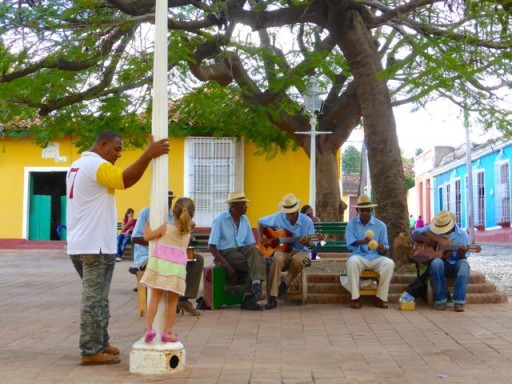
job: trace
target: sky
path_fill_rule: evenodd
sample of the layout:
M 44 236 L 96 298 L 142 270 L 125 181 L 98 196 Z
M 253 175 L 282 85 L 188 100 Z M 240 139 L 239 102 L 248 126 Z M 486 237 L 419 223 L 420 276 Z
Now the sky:
M 435 146 L 447 145 L 455 147 L 465 144 L 466 138 L 462 113 L 452 105 L 448 105 L 439 103 L 432 103 L 425 109 L 421 109 L 416 111 L 412 111 L 412 105 L 407 105 L 395 108 L 394 109 L 399 144 L 402 152 L 405 157 L 415 157 L 416 149 L 420 148 L 426 150 Z M 470 126 L 470 138 L 472 142 L 481 143 L 500 134 L 496 132 L 483 133 L 478 127 Z M 350 145 L 360 148 L 362 140 L 362 132 L 359 130 L 353 133 L 343 148 Z

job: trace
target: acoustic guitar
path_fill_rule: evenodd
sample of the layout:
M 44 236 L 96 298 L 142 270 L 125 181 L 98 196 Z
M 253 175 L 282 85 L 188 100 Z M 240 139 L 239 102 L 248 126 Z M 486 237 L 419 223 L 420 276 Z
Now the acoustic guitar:
M 448 259 L 452 251 L 466 251 L 478 253 L 481 251 L 481 246 L 474 244 L 463 246 L 452 245 L 450 240 L 444 237 L 440 237 L 426 231 L 423 235 L 432 239 L 435 243 L 433 247 L 422 242 L 416 242 L 413 256 L 410 260 L 420 263 L 424 263 L 435 258 L 441 258 L 444 260 Z
M 269 244 L 265 245 L 258 242 L 257 246 L 264 256 L 265 257 L 269 257 L 273 255 L 277 251 L 287 252 L 290 248 L 293 243 L 298 241 L 304 237 L 306 237 L 308 241 L 320 241 L 324 239 L 324 236 L 321 234 L 314 234 L 306 236 L 294 236 L 288 231 L 284 229 L 274 229 L 266 227 L 263 232 L 264 237 L 270 240 Z

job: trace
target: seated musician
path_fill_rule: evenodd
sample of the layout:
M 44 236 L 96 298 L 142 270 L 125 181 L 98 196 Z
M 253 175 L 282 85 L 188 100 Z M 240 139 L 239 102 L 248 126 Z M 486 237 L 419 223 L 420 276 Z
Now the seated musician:
M 299 212 L 300 206 L 300 202 L 294 194 L 286 194 L 279 205 L 281 211 L 265 217 L 261 218 L 258 223 L 258 238 L 260 246 L 270 248 L 273 255 L 273 261 L 270 268 L 269 278 L 269 292 L 267 292 L 268 298 L 266 309 L 274 309 L 277 305 L 277 297 L 284 295 L 287 291 L 290 284 L 293 280 L 302 270 L 305 266 L 310 265 L 310 252 L 308 248 L 314 246 L 309 236 L 314 234 L 314 226 L 312 220 L 306 215 Z M 286 244 L 285 251 L 281 248 L 273 252 L 272 248 L 275 248 L 275 239 L 270 238 L 268 229 L 279 230 L 273 233 L 285 233 L 289 236 L 297 237 L 298 239 L 292 243 Z M 286 276 L 281 282 L 281 271 L 285 265 L 289 265 Z
M 228 194 L 228 199 L 229 209 L 216 216 L 212 223 L 208 246 L 215 260 L 226 269 L 229 280 L 233 282 L 237 280 L 239 272 L 247 273 L 245 293 L 241 309 L 246 310 L 260 310 L 264 309 L 256 302 L 264 298 L 261 289 L 261 283 L 265 278 L 265 266 L 263 256 L 257 247 L 250 223 L 246 215 L 248 201 L 243 192 L 233 192 Z
M 467 233 L 457 226 L 455 216 L 451 211 L 443 210 L 438 213 L 434 218 L 432 223 L 422 228 L 416 229 L 411 236 L 413 241 L 422 243 L 435 251 L 440 244 L 445 245 L 461 246 L 455 250 L 442 252 L 444 251 L 431 252 L 432 259 L 427 261 L 428 266 L 426 272 L 410 284 L 400 298 L 404 301 L 411 301 L 418 295 L 419 287 L 421 287 L 421 280 L 426 281 L 427 276 L 431 276 L 435 297 L 434 308 L 441 310 L 446 310 L 449 294 L 446 287 L 445 277 L 456 277 L 453 299 L 454 303 L 454 311 L 463 313 L 466 300 L 466 290 L 470 275 L 470 267 L 466 257 L 466 251 L 469 240 Z
M 394 261 L 386 256 L 389 248 L 387 229 L 386 224 L 372 215 L 373 208 L 378 205 L 373 203 L 367 195 L 362 195 L 358 197 L 355 207 L 358 215 L 354 217 L 348 222 L 346 230 L 346 238 L 347 246 L 351 253 L 347 261 L 347 282 L 342 284 L 351 294 L 351 308 L 356 309 L 361 309 L 360 294 L 360 275 L 363 270 L 373 270 L 379 272 L 380 276 L 377 292 L 375 299 L 374 305 L 379 308 L 388 308 L 387 300 L 388 300 L 389 287 L 395 266 Z

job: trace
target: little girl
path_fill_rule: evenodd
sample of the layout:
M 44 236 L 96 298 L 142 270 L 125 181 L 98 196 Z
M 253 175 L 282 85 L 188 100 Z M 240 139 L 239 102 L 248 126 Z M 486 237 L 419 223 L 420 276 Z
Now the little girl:
M 164 330 L 161 338 L 162 342 L 178 342 L 178 336 L 172 331 L 179 295 L 184 295 L 185 287 L 187 256 L 186 252 L 192 230 L 195 225 L 192 219 L 195 212 L 195 205 L 191 199 L 183 197 L 177 200 L 172 210 L 174 224 L 165 224 L 154 230 L 150 230 L 149 223 L 146 223 L 144 230 L 144 237 L 146 241 L 158 239 L 148 261 L 146 269 L 140 283 L 152 289 L 148 309 L 145 331 L 145 342 L 150 343 L 156 336 L 153 325 L 159 303 L 165 290 L 167 293 L 167 310 L 165 315 Z

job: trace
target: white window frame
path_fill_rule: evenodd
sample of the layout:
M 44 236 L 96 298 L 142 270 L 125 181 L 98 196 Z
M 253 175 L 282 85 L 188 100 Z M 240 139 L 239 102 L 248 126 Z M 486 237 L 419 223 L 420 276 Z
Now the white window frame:
M 218 214 L 227 209 L 226 199 L 228 192 L 243 191 L 244 179 L 244 149 L 243 140 L 231 137 L 218 138 L 206 137 L 189 137 L 185 139 L 184 189 L 185 195 L 194 199 L 196 207 L 195 221 L 198 227 L 210 227 L 213 220 Z
M 495 163 L 495 202 L 496 222 L 497 224 L 506 222 L 510 223 L 510 164 L 508 160 L 503 161 L 499 161 Z
M 474 226 L 480 226 L 485 227 L 485 174 L 484 170 L 480 168 L 480 169 L 473 171 L 473 193 L 474 215 Z M 479 191 L 484 192 L 480 194 Z

